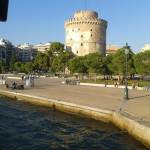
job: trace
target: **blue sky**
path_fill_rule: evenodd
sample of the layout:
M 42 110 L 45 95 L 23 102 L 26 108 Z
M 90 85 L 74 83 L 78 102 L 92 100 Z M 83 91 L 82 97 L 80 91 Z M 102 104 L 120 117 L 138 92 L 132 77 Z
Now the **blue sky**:
M 76 10 L 86 9 L 98 11 L 100 17 L 105 19 L 108 21 L 107 38 L 107 44 L 115 44 L 123 46 L 127 41 L 131 47 L 135 52 L 142 48 L 146 43 L 150 43 L 150 0 L 10 0 L 8 17 L 8 21 L 5 23 L 0 22 L 0 37 L 3 37 L 9 40 L 14 44 L 29 43 L 33 44 L 44 43 L 51 41 L 57 41 L 64 42 L 64 22 L 73 15 Z

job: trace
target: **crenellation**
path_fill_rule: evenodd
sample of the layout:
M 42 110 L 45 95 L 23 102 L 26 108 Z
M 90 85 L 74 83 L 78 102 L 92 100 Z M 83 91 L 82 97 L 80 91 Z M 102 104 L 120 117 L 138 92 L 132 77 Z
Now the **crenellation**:
M 102 24 L 106 25 L 108 23 L 106 22 L 107 23 L 100 21 L 91 21 L 85 20 L 87 21 L 80 21 L 75 20 L 71 21 L 67 21 L 65 22 L 65 26 L 67 26 L 75 24 L 75 25 L 78 24 L 86 24 L 95 25 L 93 24 L 98 25 Z

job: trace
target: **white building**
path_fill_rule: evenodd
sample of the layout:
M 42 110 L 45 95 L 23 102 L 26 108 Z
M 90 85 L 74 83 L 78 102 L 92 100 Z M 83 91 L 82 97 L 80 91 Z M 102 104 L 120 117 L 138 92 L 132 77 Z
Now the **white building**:
M 149 50 L 150 52 L 150 44 L 145 44 L 145 45 L 140 51 L 140 52 L 144 52 Z
M 51 46 L 51 42 L 49 42 L 44 44 L 42 43 L 38 44 L 33 46 L 34 48 L 35 49 L 39 52 L 45 53 L 50 47 Z
M 110 44 L 108 46 L 107 44 L 106 51 L 106 55 L 113 54 L 114 54 L 122 47 L 117 46 L 119 45 Z

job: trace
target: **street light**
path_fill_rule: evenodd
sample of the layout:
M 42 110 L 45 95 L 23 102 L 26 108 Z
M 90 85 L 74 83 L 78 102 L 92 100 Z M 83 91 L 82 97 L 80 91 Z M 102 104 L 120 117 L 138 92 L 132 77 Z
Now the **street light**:
M 128 76 L 128 61 L 129 47 L 127 43 L 126 42 L 125 51 L 126 61 L 126 65 L 125 78 L 125 84 L 124 95 L 124 99 L 127 100 L 129 99 L 128 92 L 128 78 L 127 80 Z

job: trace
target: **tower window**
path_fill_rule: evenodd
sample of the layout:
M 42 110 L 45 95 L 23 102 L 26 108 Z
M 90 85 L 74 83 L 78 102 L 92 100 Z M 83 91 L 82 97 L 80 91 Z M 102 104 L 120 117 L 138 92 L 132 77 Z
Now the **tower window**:
M 91 38 L 93 36 L 91 33 Z
M 81 43 L 81 46 L 83 46 L 83 43 Z
M 92 31 L 92 30 L 93 29 L 89 30 Z
M 83 35 L 81 35 L 81 38 L 83 38 Z
M 78 51 L 75 52 L 78 54 Z

